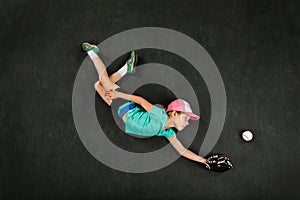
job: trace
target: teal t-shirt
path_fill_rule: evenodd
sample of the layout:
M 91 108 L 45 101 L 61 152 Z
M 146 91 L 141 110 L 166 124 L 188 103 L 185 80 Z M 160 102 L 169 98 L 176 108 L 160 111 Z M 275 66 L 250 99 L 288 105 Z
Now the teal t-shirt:
M 126 116 L 125 123 L 126 124 L 125 128 L 125 132 L 128 133 L 140 136 L 148 137 L 151 136 L 163 136 L 167 138 L 169 138 L 175 135 L 174 129 L 170 128 L 169 128 L 165 130 L 163 129 L 165 125 L 168 118 L 168 116 L 165 110 L 155 106 L 148 112 L 144 110 L 144 109 L 137 106 L 136 107 L 128 111 Z

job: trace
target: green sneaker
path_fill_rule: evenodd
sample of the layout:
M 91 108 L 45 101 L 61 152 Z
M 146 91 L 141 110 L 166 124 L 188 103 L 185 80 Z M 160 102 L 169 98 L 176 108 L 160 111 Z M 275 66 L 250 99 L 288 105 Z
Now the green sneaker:
M 132 73 L 135 72 L 136 62 L 137 64 L 138 57 L 135 51 L 131 51 L 131 55 L 129 59 L 128 59 L 126 63 L 127 63 L 127 71 L 128 73 Z
M 87 52 L 91 50 L 95 52 L 96 53 L 100 52 L 99 51 L 99 48 L 95 45 L 93 45 L 87 42 L 84 42 L 82 45 L 82 47 L 83 51 Z

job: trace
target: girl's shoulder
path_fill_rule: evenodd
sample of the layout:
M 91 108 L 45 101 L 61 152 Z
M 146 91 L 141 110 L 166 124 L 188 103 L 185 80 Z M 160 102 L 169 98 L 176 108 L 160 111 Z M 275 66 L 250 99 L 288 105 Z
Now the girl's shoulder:
M 166 118 L 167 116 L 166 112 L 165 110 L 154 105 L 152 109 L 151 109 L 149 113 L 150 117 L 162 119 L 160 118 Z

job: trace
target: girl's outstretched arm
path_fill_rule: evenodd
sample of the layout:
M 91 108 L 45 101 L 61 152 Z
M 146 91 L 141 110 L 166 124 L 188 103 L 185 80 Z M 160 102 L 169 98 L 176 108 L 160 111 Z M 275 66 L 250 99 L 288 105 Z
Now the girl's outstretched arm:
M 140 104 L 148 113 L 152 109 L 154 105 L 149 102 L 145 99 L 139 96 L 134 95 L 130 94 L 128 94 L 114 90 L 110 90 L 105 93 L 105 97 L 106 96 L 110 99 L 122 98 L 123 99 L 134 102 L 135 103 Z
M 181 156 L 183 156 L 191 160 L 202 163 L 206 163 L 207 160 L 204 158 L 200 156 L 185 148 L 177 138 L 175 134 L 174 136 L 173 136 L 169 138 L 168 139 L 171 144 Z

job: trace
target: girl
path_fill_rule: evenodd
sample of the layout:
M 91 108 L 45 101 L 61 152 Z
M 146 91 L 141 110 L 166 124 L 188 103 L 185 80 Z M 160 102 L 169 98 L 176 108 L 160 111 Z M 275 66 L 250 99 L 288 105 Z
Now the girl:
M 119 98 L 127 100 L 128 102 L 120 106 L 118 110 L 118 116 L 122 119 L 125 124 L 125 132 L 131 134 L 143 137 L 159 136 L 163 136 L 168 139 L 168 140 L 180 155 L 197 162 L 207 165 L 207 160 L 200 156 L 185 148 L 177 138 L 175 133 L 172 127 L 177 129 L 179 131 L 183 130 L 189 124 L 189 120 L 198 120 L 200 117 L 193 113 L 189 104 L 185 101 L 181 99 L 177 99 L 169 104 L 166 110 L 163 109 L 156 105 L 152 104 L 145 99 L 139 96 L 128 94 L 118 91 L 120 87 L 115 83 L 118 81 L 127 73 L 132 73 L 135 71 L 135 67 L 137 60 L 137 56 L 134 50 L 124 66 L 112 75 L 108 76 L 105 66 L 97 54 L 99 50 L 97 46 L 86 42 L 82 44 L 82 48 L 90 57 L 99 75 L 99 80 L 94 85 L 95 89 L 105 102 L 110 106 L 113 100 Z M 138 104 L 142 107 L 136 106 Z

